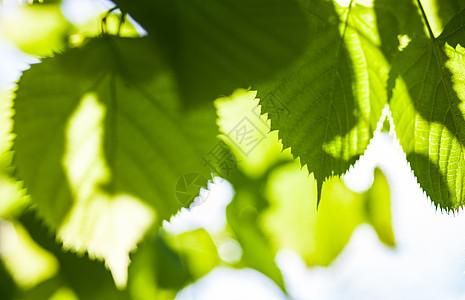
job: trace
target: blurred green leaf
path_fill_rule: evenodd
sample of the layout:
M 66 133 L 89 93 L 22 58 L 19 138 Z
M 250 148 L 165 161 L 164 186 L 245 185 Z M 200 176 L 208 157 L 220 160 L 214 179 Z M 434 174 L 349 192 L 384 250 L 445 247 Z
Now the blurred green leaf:
M 383 122 L 381 130 L 381 132 L 388 133 L 391 131 L 391 127 L 390 120 L 387 116 Z
M 154 299 L 169 300 L 174 299 L 177 291 L 169 288 L 181 288 L 187 283 L 189 276 L 186 266 L 180 259 L 171 249 L 167 247 L 166 243 L 162 240 L 160 235 L 149 235 L 139 246 L 137 252 L 131 255 L 131 264 L 129 267 L 128 289 L 132 299 L 137 300 Z M 159 287 L 160 284 L 166 288 Z
M 205 275 L 220 263 L 216 248 L 209 234 L 204 229 L 200 229 L 190 232 L 183 233 L 179 235 L 174 235 L 163 232 L 163 231 L 155 236 L 149 236 L 139 247 L 138 251 L 131 256 L 132 262 L 129 269 L 129 278 L 128 287 L 133 299 L 137 300 L 150 299 L 174 299 L 177 291 Z
M 68 36 L 72 26 L 64 17 L 61 13 L 59 3 L 36 3 L 31 5 L 19 5 L 8 10 L 8 14 L 0 22 L 4 36 L 10 40 L 23 51 L 29 54 L 42 57 L 51 56 L 62 51 L 66 48 L 68 41 Z
M 374 228 L 380 240 L 381 241 L 388 246 L 393 247 L 395 246 L 395 240 L 391 220 L 391 212 L 390 189 L 386 178 L 380 169 L 376 168 L 374 172 L 374 180 L 370 189 L 361 195 L 364 197 L 366 211 L 365 212 L 365 221 Z
M 265 233 L 260 229 L 260 218 L 262 213 L 268 206 L 268 201 L 263 195 L 263 190 L 266 176 L 255 180 L 239 174 L 232 180 L 235 188 L 235 195 L 233 199 L 226 209 L 226 214 L 228 223 L 241 246 L 243 251 L 241 262 L 243 266 L 253 268 L 267 276 L 271 279 L 285 292 L 287 292 L 285 288 L 284 281 L 280 270 L 275 263 L 275 258 L 276 252 Z
M 15 283 L 13 279 L 9 273 L 6 269 L 1 259 L 0 260 L 0 299 L 7 300 L 11 300 L 15 298 L 15 296 L 18 292 L 18 288 Z
M 30 211 L 21 216 L 20 221 L 37 244 L 54 255 L 57 259 L 59 263 L 59 271 L 55 278 L 50 282 L 45 282 L 37 288 L 46 291 L 53 287 L 67 286 L 71 288 L 80 299 L 92 300 L 97 299 L 113 299 L 118 300 L 129 299 L 127 291 L 121 291 L 117 290 L 110 273 L 105 268 L 103 263 L 90 260 L 87 255 L 81 255 L 79 258 L 75 253 L 65 252 L 46 226 Z
M 282 145 L 278 140 L 278 132 L 270 132 L 269 122 L 264 115 L 261 115 L 260 109 L 255 91 L 237 90 L 230 96 L 217 99 L 215 103 L 218 113 L 218 125 L 225 138 L 225 141 L 231 149 L 236 158 L 238 167 L 246 174 L 253 178 L 258 178 L 264 175 L 270 167 L 282 160 L 292 160 L 292 156 L 289 151 L 282 152 Z
M 25 192 L 22 188 L 22 183 L 13 178 L 9 173 L 0 170 L 0 218 L 9 218 L 16 215 L 20 214 L 22 210 L 26 207 L 29 202 L 29 198 L 25 194 Z
M 16 299 L 25 300 L 50 300 L 55 293 L 61 288 L 63 284 L 58 276 L 57 277 L 44 281 L 32 288 L 32 289 L 20 294 Z
M 0 222 L 0 231 L 1 259 L 10 273 L 16 284 L 22 290 L 28 290 L 36 286 L 43 281 L 54 277 L 59 267 L 58 262 L 55 258 L 52 253 L 40 247 L 24 228 L 14 218 L 9 221 L 4 221 Z
M 13 103 L 13 94 L 11 90 L 3 89 L 0 88 L 0 200 L 0 218 L 7 218 L 19 213 L 20 213 L 28 201 L 27 196 L 26 198 L 22 189 L 22 183 L 18 182 L 13 176 L 13 168 L 11 165 L 13 152 L 11 150 L 13 138 L 13 134 L 11 133 L 13 125 L 12 119 L 13 111 L 12 107 Z
M 16 288 L 14 282 L 7 271 L 0 268 L 1 281 L 0 292 L 7 299 L 37 300 L 50 299 L 54 294 L 58 300 L 61 294 L 70 298 L 74 294 L 80 299 L 131 299 L 135 300 L 144 299 L 173 299 L 179 290 L 207 273 L 220 263 L 215 246 L 209 234 L 204 230 L 198 230 L 177 235 L 162 233 L 151 235 L 141 244 L 137 252 L 131 255 L 132 262 L 129 269 L 129 275 L 128 288 L 124 290 L 117 289 L 110 274 L 101 262 L 93 261 L 86 255 L 78 255 L 74 253 L 64 251 L 59 243 L 32 211 L 27 210 L 20 218 L 21 224 L 24 225 L 30 235 L 41 249 L 53 254 L 59 264 L 58 273 L 52 278 L 44 281 L 30 289 L 22 291 Z M 3 282 L 8 283 L 8 287 L 2 286 Z
M 182 207 L 190 204 L 176 198 L 178 183 L 187 173 L 196 172 L 203 181 L 196 183 L 198 189 L 206 184 L 212 170 L 205 165 L 204 157 L 218 142 L 216 138 L 215 111 L 212 104 L 187 111 L 182 110 L 170 74 L 146 39 L 132 39 L 107 36 L 103 38 L 91 40 L 81 48 L 77 48 L 33 66 L 22 75 L 15 101 L 15 163 L 18 175 L 24 182 L 40 215 L 54 229 L 67 248 L 77 251 L 89 251 L 90 255 L 105 258 L 117 281 L 124 286 L 126 269 L 129 260 L 127 256 L 153 221 L 159 222 L 170 217 Z
M 338 256 L 350 239 L 353 232 L 358 225 L 365 222 L 371 224 L 377 232 L 382 242 L 390 246 L 395 244 L 391 226 L 390 197 L 387 181 L 379 170 L 375 170 L 375 177 L 373 185 L 367 192 L 361 194 L 350 191 L 339 178 L 333 178 L 324 184 L 322 192 L 322 202 L 317 212 L 316 207 L 316 186 L 310 175 L 310 181 L 304 170 L 300 170 L 296 164 L 289 164 L 278 169 L 271 174 L 266 189 L 266 194 L 270 202 L 270 207 L 263 217 L 262 224 L 278 249 L 288 248 L 300 254 L 309 266 L 327 266 Z
M 185 263 L 189 270 L 190 274 L 191 280 L 195 281 L 205 275 L 221 263 L 216 246 L 211 237 L 204 229 L 197 229 L 197 230 L 167 237 L 168 243 L 178 254 Z
M 285 67 L 303 51 L 308 37 L 305 18 L 296 0 L 188 0 L 155 0 L 116 0 L 114 1 L 123 11 L 128 13 L 147 30 L 149 37 L 157 43 L 174 69 L 182 97 L 189 106 L 212 100 L 222 95 L 229 94 L 238 87 L 247 88 L 252 84 L 267 78 L 271 78 L 277 70 Z
M 187 266 L 183 260 L 168 246 L 163 238 L 157 236 L 153 249 L 155 250 L 153 254 L 154 254 L 156 262 L 154 266 L 157 274 L 157 282 L 160 287 L 166 289 L 179 290 L 188 282 L 189 278 L 189 271 Z
M 12 146 L 13 136 L 11 132 L 13 125 L 12 119 L 11 118 L 13 114 L 12 105 L 13 107 L 13 98 L 14 96 L 12 91 L 0 87 L 0 165 L 2 169 L 4 169 L 9 166 L 11 157 L 8 156 L 8 152 Z

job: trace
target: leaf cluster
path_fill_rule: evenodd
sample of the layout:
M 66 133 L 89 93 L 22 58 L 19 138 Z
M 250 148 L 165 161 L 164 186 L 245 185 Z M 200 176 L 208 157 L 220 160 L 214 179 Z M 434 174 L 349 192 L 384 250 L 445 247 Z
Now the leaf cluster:
M 0 205 L 0 217 L 13 223 L 24 240 L 29 240 L 60 268 L 29 286 L 15 276 L 14 255 L 0 262 L 0 295 L 2 299 L 44 299 L 63 294 L 81 299 L 173 299 L 178 291 L 220 265 L 238 268 L 250 267 L 266 275 L 286 292 L 285 281 L 274 259 L 279 249 L 288 248 L 300 254 L 308 266 L 329 265 L 347 244 L 354 229 L 363 222 L 371 225 L 384 245 L 396 246 L 391 224 L 389 188 L 382 172 L 376 168 L 372 187 L 364 193 L 351 192 L 340 178 L 363 154 L 378 128 L 383 127 L 385 106 L 391 111 L 395 134 L 420 185 L 436 206 L 447 211 L 460 209 L 465 202 L 464 188 L 465 94 L 465 5 L 459 1 L 447 0 L 425 7 L 421 1 L 392 0 L 352 1 L 343 6 L 340 1 L 320 0 L 113 0 L 119 11 L 105 15 L 99 25 L 75 26 L 61 14 L 59 0 L 25 6 L 24 14 L 32 21 L 21 28 L 11 19 L 2 22 L 6 33 L 23 51 L 42 58 L 22 74 L 14 93 L 1 94 L 0 121 L 0 193 L 5 199 L 5 206 Z M 203 193 L 216 176 L 221 176 L 230 182 L 236 191 L 226 210 L 227 226 L 217 233 L 200 230 L 174 235 L 161 226 L 183 208 L 213 200 Z M 243 252 L 238 259 L 226 259 L 218 250 L 225 240 L 233 240 Z M 30 34 L 40 23 L 43 35 Z M 146 33 L 136 31 L 140 24 Z

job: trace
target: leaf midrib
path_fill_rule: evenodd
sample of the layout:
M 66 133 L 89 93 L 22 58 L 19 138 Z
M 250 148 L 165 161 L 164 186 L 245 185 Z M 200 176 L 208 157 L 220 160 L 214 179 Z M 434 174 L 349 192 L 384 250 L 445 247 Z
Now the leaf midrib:
M 337 52 L 336 56 L 336 60 L 333 66 L 335 72 L 333 76 L 333 80 L 331 84 L 332 88 L 329 95 L 328 113 L 326 122 L 324 139 L 323 140 L 323 145 L 327 143 L 327 138 L 329 126 L 329 122 L 331 107 L 333 104 L 334 99 L 333 95 L 335 88 L 336 83 L 336 79 L 341 77 L 338 71 L 338 66 L 340 62 L 341 58 L 341 51 L 349 21 L 349 19 L 354 0 L 351 0 L 346 13 L 343 31 L 338 44 Z M 322 155 L 321 165 L 320 166 L 320 170 L 323 170 L 325 165 L 326 155 Z M 346 106 L 346 101 L 344 101 L 344 102 Z M 316 173 L 314 177 L 317 177 Z M 340 124 L 338 124 L 340 128 Z M 320 192 L 319 194 L 321 194 L 321 190 Z M 337 114 L 337 110 L 336 111 Z

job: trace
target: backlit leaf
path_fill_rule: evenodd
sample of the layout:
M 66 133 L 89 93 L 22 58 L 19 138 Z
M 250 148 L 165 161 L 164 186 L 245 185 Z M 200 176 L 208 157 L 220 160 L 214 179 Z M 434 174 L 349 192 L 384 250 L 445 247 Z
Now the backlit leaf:
M 87 42 L 82 48 L 72 49 L 65 54 L 48 59 L 26 71 L 20 80 L 15 105 L 15 165 L 41 215 L 51 227 L 58 230 L 58 237 L 63 240 L 65 246 L 78 251 L 89 251 L 90 255 L 105 258 L 118 282 L 124 285 L 128 255 L 150 224 L 169 218 L 183 206 L 191 204 L 176 197 L 177 184 L 186 174 L 196 172 L 202 180 L 196 183 L 197 190 L 206 183 L 211 171 L 202 158 L 217 144 L 214 106 L 210 104 L 186 112 L 182 110 L 170 73 L 158 59 L 146 39 L 132 39 L 107 36 Z
M 190 106 L 207 101 L 211 101 L 220 96 L 232 93 L 237 87 L 247 88 L 252 84 L 272 76 L 279 69 L 284 67 L 298 56 L 304 49 L 307 39 L 307 28 L 304 16 L 297 1 L 291 0 L 125 0 L 115 0 L 121 9 L 129 14 L 147 30 L 148 34 L 161 48 L 167 60 L 173 66 L 185 104 Z
M 464 68 L 465 64 L 465 51 L 460 43 L 464 44 L 465 30 L 463 23 L 465 12 L 462 11 L 453 18 L 445 28 L 443 33 L 438 37 L 419 35 L 411 41 L 407 48 L 401 52 L 393 63 L 393 69 L 391 79 L 393 87 L 390 105 L 397 135 L 409 162 L 420 184 L 435 205 L 446 210 L 456 210 L 465 203 L 464 186 L 465 175 L 463 170 L 465 166 L 464 150 L 465 134 L 464 106 L 465 94 Z
M 258 87 L 258 96 L 263 109 L 271 120 L 271 129 L 278 130 L 285 149 L 290 147 L 294 157 L 300 157 L 301 165 L 307 165 L 309 172 L 314 174 L 320 191 L 325 179 L 333 175 L 340 175 L 346 172 L 365 150 L 381 116 L 381 112 L 386 102 L 385 87 L 389 69 L 385 58 L 378 46 L 381 42 L 376 27 L 374 9 L 356 4 L 352 7 L 346 8 L 338 7 L 339 15 L 335 11 L 335 7 L 331 2 L 319 0 L 306 3 L 305 8 L 310 26 L 309 30 L 311 42 L 302 59 L 286 72 L 282 74 L 273 83 Z

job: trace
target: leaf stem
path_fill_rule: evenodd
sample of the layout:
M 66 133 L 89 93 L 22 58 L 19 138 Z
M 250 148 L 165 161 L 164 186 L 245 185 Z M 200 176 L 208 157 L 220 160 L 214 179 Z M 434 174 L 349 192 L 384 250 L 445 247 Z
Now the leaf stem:
M 349 4 L 348 8 L 344 17 L 344 27 L 342 33 L 341 39 L 339 41 L 337 51 L 337 57 L 339 60 L 339 55 L 343 42 L 347 27 L 348 27 L 349 17 L 351 11 L 352 5 L 353 7 L 354 0 L 351 0 Z
M 351 0 L 349 4 L 348 9 L 346 13 L 344 25 L 343 37 L 345 34 L 345 32 L 347 28 L 349 20 L 349 17 L 354 1 L 355 0 Z
M 417 0 L 418 7 L 419 7 L 424 21 L 426 25 L 431 39 L 435 40 L 435 37 L 429 22 L 425 11 L 420 1 L 421 0 Z
M 103 16 L 101 20 L 101 34 L 104 35 L 108 33 L 107 30 L 107 22 L 108 18 L 112 12 L 119 8 L 117 7 L 119 6 L 115 6 L 107 11 Z

